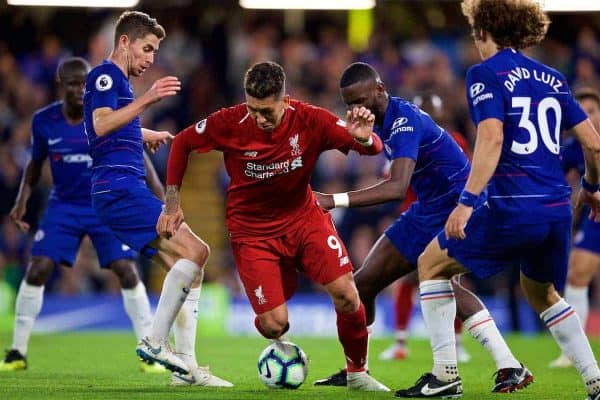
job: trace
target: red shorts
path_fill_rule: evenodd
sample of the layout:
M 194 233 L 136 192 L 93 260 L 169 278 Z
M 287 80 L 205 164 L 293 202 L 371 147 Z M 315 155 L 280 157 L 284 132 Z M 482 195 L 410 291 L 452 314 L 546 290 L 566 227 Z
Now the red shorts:
M 332 282 L 341 276 L 354 271 L 345 247 L 340 239 L 329 214 L 317 208 L 308 214 L 296 228 L 278 237 L 236 240 L 231 243 L 237 268 L 248 298 L 256 314 L 267 312 L 286 302 L 294 293 L 297 287 L 297 272 L 301 272 L 313 282 L 325 285 Z

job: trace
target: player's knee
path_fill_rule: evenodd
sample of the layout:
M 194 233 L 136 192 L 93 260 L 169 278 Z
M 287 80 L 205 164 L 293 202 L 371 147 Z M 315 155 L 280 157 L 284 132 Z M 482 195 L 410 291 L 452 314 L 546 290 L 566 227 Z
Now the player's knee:
M 181 254 L 181 256 L 192 261 L 201 267 L 203 267 L 207 261 L 210 255 L 210 249 L 209 245 L 190 231 L 185 234 L 184 243 L 184 254 Z
M 286 331 L 288 327 L 288 321 L 286 316 L 273 313 L 269 313 L 259 316 L 258 318 L 260 325 L 259 330 L 261 334 L 267 338 L 273 339 L 278 338 L 283 335 Z
M 357 291 L 351 289 L 345 290 L 335 294 L 333 298 L 336 310 L 342 313 L 350 313 L 356 311 L 359 307 L 361 301 Z
M 39 286 L 45 285 L 46 282 L 54 266 L 54 262 L 50 259 L 45 257 L 32 257 L 32 259 L 27 270 L 25 278 L 26 282 L 30 285 Z
M 118 260 L 111 263 L 109 267 L 117 276 L 123 289 L 130 289 L 136 286 L 139 281 L 139 277 L 135 265 L 132 261 L 128 260 Z

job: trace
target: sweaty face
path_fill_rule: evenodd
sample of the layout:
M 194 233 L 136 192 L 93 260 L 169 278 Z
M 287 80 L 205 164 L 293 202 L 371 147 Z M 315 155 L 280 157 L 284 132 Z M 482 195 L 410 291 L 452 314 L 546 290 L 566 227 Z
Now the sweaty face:
M 358 82 L 347 87 L 341 88 L 341 96 L 348 109 L 351 110 L 355 107 L 359 107 L 363 106 L 371 111 L 375 116 L 378 123 L 380 122 L 385 110 L 381 110 L 377 100 L 378 95 L 380 91 L 377 82 L 373 79 L 366 81 Z
M 83 106 L 83 99 L 84 89 L 87 71 L 80 69 L 67 72 L 60 82 L 60 87 L 64 94 L 64 99 L 66 104 L 72 107 L 74 106 L 81 107 Z
M 283 117 L 285 110 L 289 104 L 289 96 L 277 96 L 273 95 L 263 99 L 259 99 L 246 94 L 246 106 L 250 115 L 257 125 L 259 129 L 266 131 L 270 131 L 276 128 L 280 123 Z
M 127 41 L 126 45 L 127 51 L 128 71 L 131 76 L 141 76 L 145 71 L 148 68 L 153 64 L 155 54 L 158 50 L 160 41 L 156 35 L 150 33 L 142 38 L 138 38 L 133 41 Z
M 600 104 L 591 98 L 586 98 L 579 101 L 579 103 L 591 121 L 594 126 L 596 130 L 600 132 Z

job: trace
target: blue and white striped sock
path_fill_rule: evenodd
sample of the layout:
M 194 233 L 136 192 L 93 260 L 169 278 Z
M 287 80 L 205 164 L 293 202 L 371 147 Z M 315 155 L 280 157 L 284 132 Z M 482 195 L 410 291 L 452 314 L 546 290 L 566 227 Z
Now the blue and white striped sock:
M 540 316 L 565 355 L 572 361 L 574 366 L 581 376 L 589 393 L 594 394 L 600 392 L 600 370 L 594 356 L 588 340 L 584 332 L 579 319 L 573 308 L 563 299 L 562 299 L 541 313 Z

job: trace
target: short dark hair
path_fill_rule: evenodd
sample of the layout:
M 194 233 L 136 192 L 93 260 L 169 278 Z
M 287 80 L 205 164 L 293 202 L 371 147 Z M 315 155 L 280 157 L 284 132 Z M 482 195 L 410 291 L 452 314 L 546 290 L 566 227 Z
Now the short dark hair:
M 591 99 L 594 100 L 600 107 L 600 92 L 591 87 L 582 87 L 574 91 L 574 98 L 578 101 L 579 101 L 587 99 Z
M 550 21 L 537 0 L 464 0 L 462 4 L 462 10 L 473 29 L 473 34 L 476 39 L 481 39 L 481 33 L 484 31 L 489 33 L 496 44 L 501 48 L 508 48 L 523 49 L 540 43 L 546 34 Z
M 151 17 L 147 14 L 139 11 L 124 11 L 116 22 L 114 43 L 117 47 L 119 39 L 122 35 L 128 36 L 131 41 L 144 37 L 148 34 L 153 34 L 162 40 L 166 37 L 165 29 L 158 23 L 156 19 Z
M 344 88 L 360 82 L 371 80 L 380 81 L 379 75 L 375 69 L 370 65 L 366 63 L 360 62 L 356 62 L 351 64 L 344 70 L 340 79 L 340 88 Z
M 90 66 L 88 62 L 84 59 L 80 57 L 69 57 L 60 61 L 60 62 L 57 68 L 56 77 L 58 81 L 63 81 L 67 79 L 70 74 L 77 70 L 82 70 L 86 74 L 90 71 Z
M 267 61 L 253 64 L 246 72 L 244 79 L 244 88 L 246 93 L 250 96 L 260 99 L 264 99 L 271 96 L 281 97 L 284 93 L 286 76 L 282 66 L 275 62 L 271 61 Z

